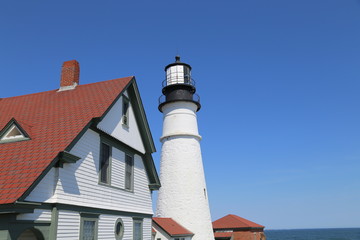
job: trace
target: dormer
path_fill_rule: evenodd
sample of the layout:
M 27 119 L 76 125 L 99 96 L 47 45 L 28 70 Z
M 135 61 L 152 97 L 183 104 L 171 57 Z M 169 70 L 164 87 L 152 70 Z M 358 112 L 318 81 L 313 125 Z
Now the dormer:
M 9 122 L 0 132 L 0 143 L 14 142 L 19 141 L 29 140 L 30 138 L 29 136 L 26 132 L 14 118 L 9 121 Z

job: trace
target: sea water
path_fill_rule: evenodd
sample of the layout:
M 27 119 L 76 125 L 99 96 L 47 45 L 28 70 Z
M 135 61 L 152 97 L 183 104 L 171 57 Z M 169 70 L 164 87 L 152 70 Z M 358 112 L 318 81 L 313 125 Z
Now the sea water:
M 360 228 L 339 228 L 341 229 L 333 228 L 327 229 L 304 229 L 282 230 L 265 230 L 266 239 L 269 240 L 360 240 Z

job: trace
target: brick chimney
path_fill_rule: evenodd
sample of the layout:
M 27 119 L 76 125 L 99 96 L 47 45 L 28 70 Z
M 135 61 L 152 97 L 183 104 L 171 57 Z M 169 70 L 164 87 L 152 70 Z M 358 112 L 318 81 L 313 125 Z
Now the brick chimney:
M 75 60 L 71 60 L 63 63 L 62 67 L 61 76 L 60 87 L 59 91 L 70 90 L 75 88 L 79 83 L 79 76 L 80 72 L 79 63 Z

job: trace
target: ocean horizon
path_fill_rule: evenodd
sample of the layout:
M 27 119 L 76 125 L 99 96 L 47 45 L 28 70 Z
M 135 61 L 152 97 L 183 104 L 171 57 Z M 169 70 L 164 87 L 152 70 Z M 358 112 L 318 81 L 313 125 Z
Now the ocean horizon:
M 312 228 L 310 229 L 275 229 L 265 230 L 266 239 L 269 240 L 360 240 L 360 228 Z

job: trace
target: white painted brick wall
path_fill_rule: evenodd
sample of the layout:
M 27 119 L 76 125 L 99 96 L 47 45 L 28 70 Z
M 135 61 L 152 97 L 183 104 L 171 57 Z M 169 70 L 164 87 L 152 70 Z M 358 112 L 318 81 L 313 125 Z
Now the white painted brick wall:
M 162 185 L 159 191 L 157 205 L 156 216 L 172 218 L 180 224 L 195 234 L 192 240 L 214 239 L 210 214 L 208 199 L 200 146 L 200 137 L 198 131 L 196 115 L 197 104 L 189 102 L 173 102 L 163 106 L 164 123 L 163 127 L 162 148 L 160 166 L 160 180 Z

